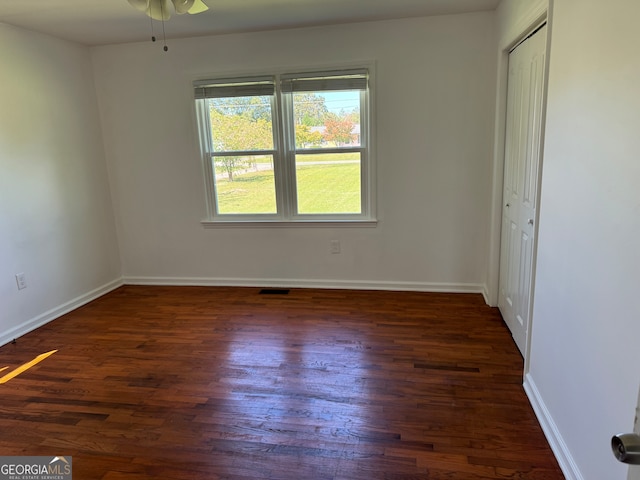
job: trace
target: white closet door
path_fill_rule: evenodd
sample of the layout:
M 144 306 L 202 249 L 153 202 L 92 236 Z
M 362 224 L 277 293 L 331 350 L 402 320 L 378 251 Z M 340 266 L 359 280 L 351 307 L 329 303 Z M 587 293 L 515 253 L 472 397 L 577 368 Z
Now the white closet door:
M 505 155 L 499 300 L 498 305 L 520 351 L 525 356 L 528 342 L 535 243 L 536 214 L 538 207 L 539 182 L 541 163 L 541 138 L 544 91 L 546 43 L 546 26 L 544 26 L 516 47 L 509 55 L 509 68 L 505 147 Z

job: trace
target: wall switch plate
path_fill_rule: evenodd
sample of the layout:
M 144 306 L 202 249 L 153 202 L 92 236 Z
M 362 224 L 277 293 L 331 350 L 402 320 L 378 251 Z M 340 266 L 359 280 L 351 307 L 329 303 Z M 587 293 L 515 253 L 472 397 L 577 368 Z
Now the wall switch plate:
M 338 240 L 331 240 L 330 243 L 330 253 L 334 254 L 338 254 L 341 252 L 341 248 L 340 241 Z
M 25 275 L 24 273 L 19 273 L 17 274 L 16 275 L 16 281 L 18 289 L 19 290 L 25 289 L 27 287 Z

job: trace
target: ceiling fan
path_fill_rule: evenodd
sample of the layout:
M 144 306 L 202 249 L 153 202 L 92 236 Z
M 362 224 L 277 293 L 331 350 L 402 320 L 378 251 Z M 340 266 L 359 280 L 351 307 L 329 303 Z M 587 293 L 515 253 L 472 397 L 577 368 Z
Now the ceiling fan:
M 170 3 L 172 3 L 176 14 L 180 15 L 185 13 L 194 14 L 201 13 L 209 9 L 202 0 L 127 0 L 131 5 L 138 10 L 143 12 L 154 20 L 165 21 L 171 17 Z
M 201 13 L 208 10 L 208 6 L 201 0 L 127 0 L 131 5 L 138 10 L 143 12 L 151 18 L 152 41 L 155 42 L 156 38 L 153 29 L 153 20 L 162 21 L 162 33 L 164 46 L 163 48 L 165 52 L 168 50 L 164 28 L 164 22 L 171 17 L 170 3 L 172 3 L 176 14 L 181 15 L 186 13 L 193 14 Z

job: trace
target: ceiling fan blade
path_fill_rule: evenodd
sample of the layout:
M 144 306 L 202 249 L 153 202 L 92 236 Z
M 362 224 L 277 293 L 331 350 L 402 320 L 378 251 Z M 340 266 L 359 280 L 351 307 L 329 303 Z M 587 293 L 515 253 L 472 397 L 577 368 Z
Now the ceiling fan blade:
M 184 14 L 188 12 L 193 6 L 195 2 L 195 0 L 171 0 L 174 6 L 175 10 L 177 14 Z
M 155 20 L 162 21 L 168 20 L 171 16 L 170 8 L 169 4 L 169 0 L 149 0 L 149 6 L 147 10 L 146 9 L 146 14 Z
M 149 0 L 128 0 L 129 3 L 135 8 L 140 11 L 141 11 L 145 12 L 148 8 L 149 4 Z
M 188 11 L 189 14 L 196 14 L 201 13 L 208 10 L 208 5 L 204 4 L 202 0 L 195 0 L 193 5 Z

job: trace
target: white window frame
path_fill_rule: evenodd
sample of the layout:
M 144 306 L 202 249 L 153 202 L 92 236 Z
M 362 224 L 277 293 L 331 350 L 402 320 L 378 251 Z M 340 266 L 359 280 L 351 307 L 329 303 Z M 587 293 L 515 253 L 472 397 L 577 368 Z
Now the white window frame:
M 373 145 L 371 137 L 373 120 L 373 66 L 368 64 L 343 68 L 303 70 L 295 69 L 267 74 L 234 76 L 193 81 L 198 134 L 205 182 L 207 216 L 201 223 L 206 227 L 229 226 L 376 226 L 375 195 L 375 167 Z M 226 152 L 214 152 L 211 137 L 210 117 L 206 102 L 199 99 L 204 95 L 197 93 L 208 85 L 260 81 L 271 78 L 275 81 L 275 89 L 272 101 L 272 120 L 274 143 L 274 151 L 233 152 L 234 155 L 273 154 L 277 210 L 276 214 L 221 214 L 217 213 L 213 157 Z M 367 76 L 367 87 L 360 91 L 361 124 L 360 129 L 360 147 L 351 147 L 296 149 L 293 116 L 292 93 L 283 92 L 282 85 L 289 79 L 346 75 L 365 72 Z M 295 153 L 320 153 L 359 152 L 361 160 L 361 214 L 301 214 L 297 212 Z

